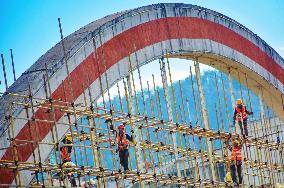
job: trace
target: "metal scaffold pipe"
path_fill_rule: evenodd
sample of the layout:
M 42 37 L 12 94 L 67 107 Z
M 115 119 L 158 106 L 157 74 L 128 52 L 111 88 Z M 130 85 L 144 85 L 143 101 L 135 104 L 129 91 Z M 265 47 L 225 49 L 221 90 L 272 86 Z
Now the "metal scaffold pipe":
M 114 80 L 113 72 L 109 68 L 108 58 L 111 54 L 104 45 L 104 41 L 107 37 L 103 30 L 91 37 L 90 42 L 93 52 L 90 58 L 91 66 L 82 66 L 81 71 L 85 73 L 85 81 L 79 82 L 74 86 L 75 81 L 72 77 L 72 63 L 66 50 L 60 20 L 59 21 L 61 44 L 64 54 L 62 65 L 67 79 L 60 79 L 62 93 L 54 95 L 54 73 L 50 72 L 49 64 L 45 62 L 42 75 L 43 83 L 42 91 L 39 96 L 29 76 L 26 78 L 28 86 L 26 92 L 4 92 L 0 93 L 16 100 L 7 100 L 2 103 L 10 107 L 6 113 L 7 131 L 5 143 L 0 148 L 0 154 L 7 150 L 11 156 L 4 155 L 0 162 L 0 168 L 7 174 L 12 174 L 15 186 L 22 187 L 27 186 L 31 182 L 44 187 L 63 186 L 84 186 L 94 183 L 99 187 L 127 187 L 131 186 L 148 187 L 167 187 L 180 186 L 207 187 L 211 186 L 220 187 L 226 187 L 228 183 L 223 181 L 224 174 L 233 173 L 232 168 L 237 168 L 237 162 L 232 159 L 232 143 L 236 140 L 241 140 L 242 145 L 241 149 L 241 174 L 235 174 L 236 179 L 243 178 L 242 185 L 246 187 L 271 186 L 283 180 L 283 124 L 274 114 L 268 104 L 265 104 L 267 88 L 258 87 L 258 96 L 254 96 L 249 88 L 250 81 L 242 70 L 225 65 L 225 73 L 217 72 L 209 73 L 213 88 L 210 92 L 214 95 L 213 108 L 214 117 L 212 117 L 212 101 L 207 102 L 206 86 L 201 73 L 200 64 L 203 59 L 202 55 L 194 54 L 187 56 L 194 60 L 194 74 L 190 65 L 190 75 L 183 80 L 176 79 L 175 64 L 169 61 L 171 57 L 176 57 L 173 52 L 158 56 L 159 69 L 150 74 L 151 82 L 144 81 L 141 54 L 134 44 L 128 51 L 128 55 L 120 62 L 127 62 L 125 66 L 118 65 L 114 68 L 120 79 Z M 240 96 L 243 102 L 248 97 L 249 108 L 252 112 L 253 100 L 257 99 L 260 112 L 260 116 L 256 113 L 248 123 L 250 128 L 249 136 L 245 137 L 239 134 L 239 126 L 234 124 L 235 130 L 231 130 L 230 121 L 232 114 L 228 100 L 229 95 L 234 109 L 235 97 Z M 125 158 L 121 157 L 119 151 L 121 146 L 118 140 L 118 125 L 124 125 L 131 134 L 127 148 L 130 155 Z M 27 125 L 25 135 L 17 136 L 25 121 Z M 22 108 L 23 112 L 19 114 L 12 112 L 15 107 Z M 222 64 L 221 60 L 212 58 L 210 65 L 214 63 Z M 50 131 L 45 138 L 41 136 L 44 129 Z M 30 155 L 23 159 L 23 155 L 26 151 L 30 151 Z M 6 72 L 3 55 L 2 57 L 3 72 Z M 160 42 L 161 47 L 166 49 L 166 43 Z M 87 71 L 90 67 L 94 68 L 95 73 Z M 0 181 L 0 186 L 10 186 L 5 184 Z M 129 168 L 124 166 L 126 158 Z M 113 95 L 113 85 L 117 86 Z M 62 154 L 66 150 L 68 158 Z M 4 74 L 6 86 L 8 81 Z M 31 174 L 26 180 L 27 172 Z M 237 83 L 239 88 L 234 91 Z M 92 80 L 97 75 L 97 81 Z M 153 46 L 153 53 L 157 50 Z M 237 77 L 236 83 L 232 81 Z M 120 88 L 123 83 L 124 90 Z M 147 84 L 147 89 L 142 86 Z M 176 44 L 171 42 L 172 47 Z
M 172 122 L 174 121 L 173 116 L 172 107 L 170 98 L 169 93 L 170 93 L 167 80 L 166 65 L 163 58 L 163 60 L 160 61 L 160 69 L 162 77 L 162 81 L 164 90 L 164 94 L 166 99 L 166 109 L 167 107 L 169 121 Z M 172 134 L 171 132 L 172 144 L 173 142 L 174 152 L 175 159 L 176 161 L 178 160 L 177 147 L 176 138 L 176 134 L 174 131 Z M 176 170 L 179 178 L 181 175 L 180 170 L 180 166 L 178 162 L 176 164 Z
M 208 111 L 207 113 L 205 98 L 203 89 L 202 84 L 200 70 L 199 66 L 198 59 L 196 59 L 195 64 L 195 70 L 197 82 L 199 94 L 200 100 L 201 112 L 203 120 L 204 127 L 206 130 L 210 130 L 210 128 L 208 116 Z M 210 167 L 212 179 L 214 182 L 215 180 L 216 182 L 215 167 L 213 160 L 212 151 L 213 153 L 212 147 L 209 141 L 209 140 L 206 139 L 207 147 L 208 150 Z

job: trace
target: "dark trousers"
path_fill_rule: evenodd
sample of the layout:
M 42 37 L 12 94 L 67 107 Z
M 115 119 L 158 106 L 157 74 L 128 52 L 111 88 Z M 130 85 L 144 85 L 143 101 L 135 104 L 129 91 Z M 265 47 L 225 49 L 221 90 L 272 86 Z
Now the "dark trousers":
M 129 170 L 128 165 L 128 159 L 129 153 L 128 149 L 123 149 L 125 150 L 119 151 L 120 164 L 123 166 L 124 170 Z
M 72 175 L 68 175 L 68 177 L 72 187 L 77 187 L 75 178 L 73 174 Z
M 238 123 L 240 127 L 241 131 L 241 133 L 243 136 L 245 132 L 245 136 L 249 136 L 248 135 L 247 120 L 243 120 L 243 124 L 240 120 Z
M 237 183 L 238 184 L 242 184 L 242 163 L 239 161 L 236 162 L 236 164 L 235 166 L 235 162 L 232 161 L 232 163 L 230 167 L 231 171 L 232 178 L 233 182 Z M 240 181 L 237 181 L 237 177 L 238 179 Z M 236 173 L 238 173 L 238 177 L 237 175 Z

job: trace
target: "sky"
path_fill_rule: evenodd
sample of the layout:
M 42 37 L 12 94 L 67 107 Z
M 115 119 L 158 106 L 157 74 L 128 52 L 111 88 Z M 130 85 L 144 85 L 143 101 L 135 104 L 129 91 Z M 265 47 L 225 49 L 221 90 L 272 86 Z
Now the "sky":
M 16 73 L 17 78 L 27 69 L 42 55 L 46 52 L 60 40 L 57 18 L 61 18 L 64 36 L 67 36 L 80 28 L 93 21 L 113 13 L 146 5 L 158 3 L 183 3 L 194 4 L 217 11 L 239 22 L 251 30 L 263 39 L 270 45 L 284 58 L 284 0 L 271 0 L 269 1 L 263 0 L 177 0 L 165 1 L 149 0 L 77 0 L 0 0 L 0 54 L 4 53 L 7 69 L 9 86 L 13 81 L 10 57 L 10 49 L 13 48 Z M 0 74 L 1 83 L 0 90 L 4 88 L 3 72 L 1 67 Z M 177 66 L 177 71 L 182 70 L 182 66 Z

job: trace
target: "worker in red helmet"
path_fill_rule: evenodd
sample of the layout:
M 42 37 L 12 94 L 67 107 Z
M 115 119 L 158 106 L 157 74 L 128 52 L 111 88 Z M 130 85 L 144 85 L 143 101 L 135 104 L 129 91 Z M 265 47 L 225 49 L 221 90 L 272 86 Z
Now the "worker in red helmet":
M 119 154 L 120 163 L 124 169 L 124 171 L 128 171 L 129 170 L 128 166 L 129 146 L 129 141 L 133 141 L 133 140 L 132 136 L 131 136 L 126 133 L 125 132 L 125 124 L 120 124 L 118 127 L 117 142 L 117 146 Z
M 241 132 L 241 134 L 244 136 L 242 137 L 248 136 L 248 132 L 247 123 L 248 116 L 246 115 L 251 115 L 254 113 L 249 111 L 248 111 L 246 107 L 243 103 L 241 99 L 237 99 L 236 104 L 238 105 L 235 108 L 233 118 L 233 124 L 235 125 L 236 118 L 237 119 Z

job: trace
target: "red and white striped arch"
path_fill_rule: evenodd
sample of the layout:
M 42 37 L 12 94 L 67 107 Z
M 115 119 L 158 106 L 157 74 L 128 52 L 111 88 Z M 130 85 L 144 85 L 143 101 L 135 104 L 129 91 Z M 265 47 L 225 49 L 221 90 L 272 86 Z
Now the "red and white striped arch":
M 281 96 L 284 92 L 283 88 L 284 80 L 284 67 L 283 59 L 262 41 L 253 34 L 234 21 L 212 11 L 204 9 L 200 10 L 195 7 L 178 4 L 163 4 L 161 7 L 157 6 L 149 6 L 132 11 L 120 17 L 118 21 L 114 20 L 102 27 L 94 31 L 94 40 L 89 41 L 79 49 L 79 51 L 68 60 L 68 65 L 70 73 L 70 77 L 74 99 L 69 94 L 70 89 L 65 67 L 60 68 L 50 79 L 52 99 L 64 99 L 63 85 L 65 86 L 67 95 L 67 100 L 77 103 L 83 102 L 83 93 L 90 87 L 92 95 L 92 100 L 97 99 L 101 93 L 98 78 L 101 74 L 103 83 L 103 88 L 106 89 L 106 82 L 103 75 L 107 72 L 109 85 L 111 85 L 123 77 L 128 74 L 129 69 L 128 54 L 131 53 L 131 58 L 136 59 L 135 55 L 136 53 L 139 65 L 160 57 L 167 52 L 177 56 L 199 52 L 201 53 L 205 52 L 204 57 L 224 57 L 229 61 L 228 65 L 239 67 L 256 79 L 253 83 L 259 83 L 266 89 L 265 95 L 273 95 L 273 109 L 280 117 L 284 117 L 281 102 Z M 32 122 L 30 124 L 32 131 L 32 139 L 43 142 L 48 141 L 52 141 L 51 124 L 42 122 L 38 123 Z M 27 121 L 23 119 L 15 119 L 15 125 L 16 139 L 26 140 L 30 139 L 29 127 Z M 39 162 L 38 151 L 37 147 L 32 148 L 31 145 L 22 145 L 17 148 L 20 161 L 33 161 L 33 149 L 37 156 L 35 161 Z M 66 118 L 62 112 L 56 111 L 55 118 L 58 123 L 57 128 L 60 138 L 64 135 L 69 127 L 61 123 L 68 122 Z M 0 172 L 0 184 L 11 184 L 14 180 L 14 173 L 1 167 Z M 40 145 L 41 159 L 43 160 L 47 158 L 52 148 L 50 145 Z M 2 160 L 13 159 L 13 152 L 11 147 L 10 149 L 0 151 L 0 156 Z M 34 116 L 41 119 L 52 119 L 43 109 L 36 109 Z M 28 184 L 32 177 L 29 171 L 24 171 L 20 173 L 23 184 Z M 9 146 L 9 142 L 4 137 L 0 139 L 2 147 Z M 37 94 L 37 97 L 45 97 L 44 88 L 41 88 Z M 23 109 L 18 115 L 19 118 L 26 118 L 26 113 Z M 263 98 L 269 104 L 268 97 Z

